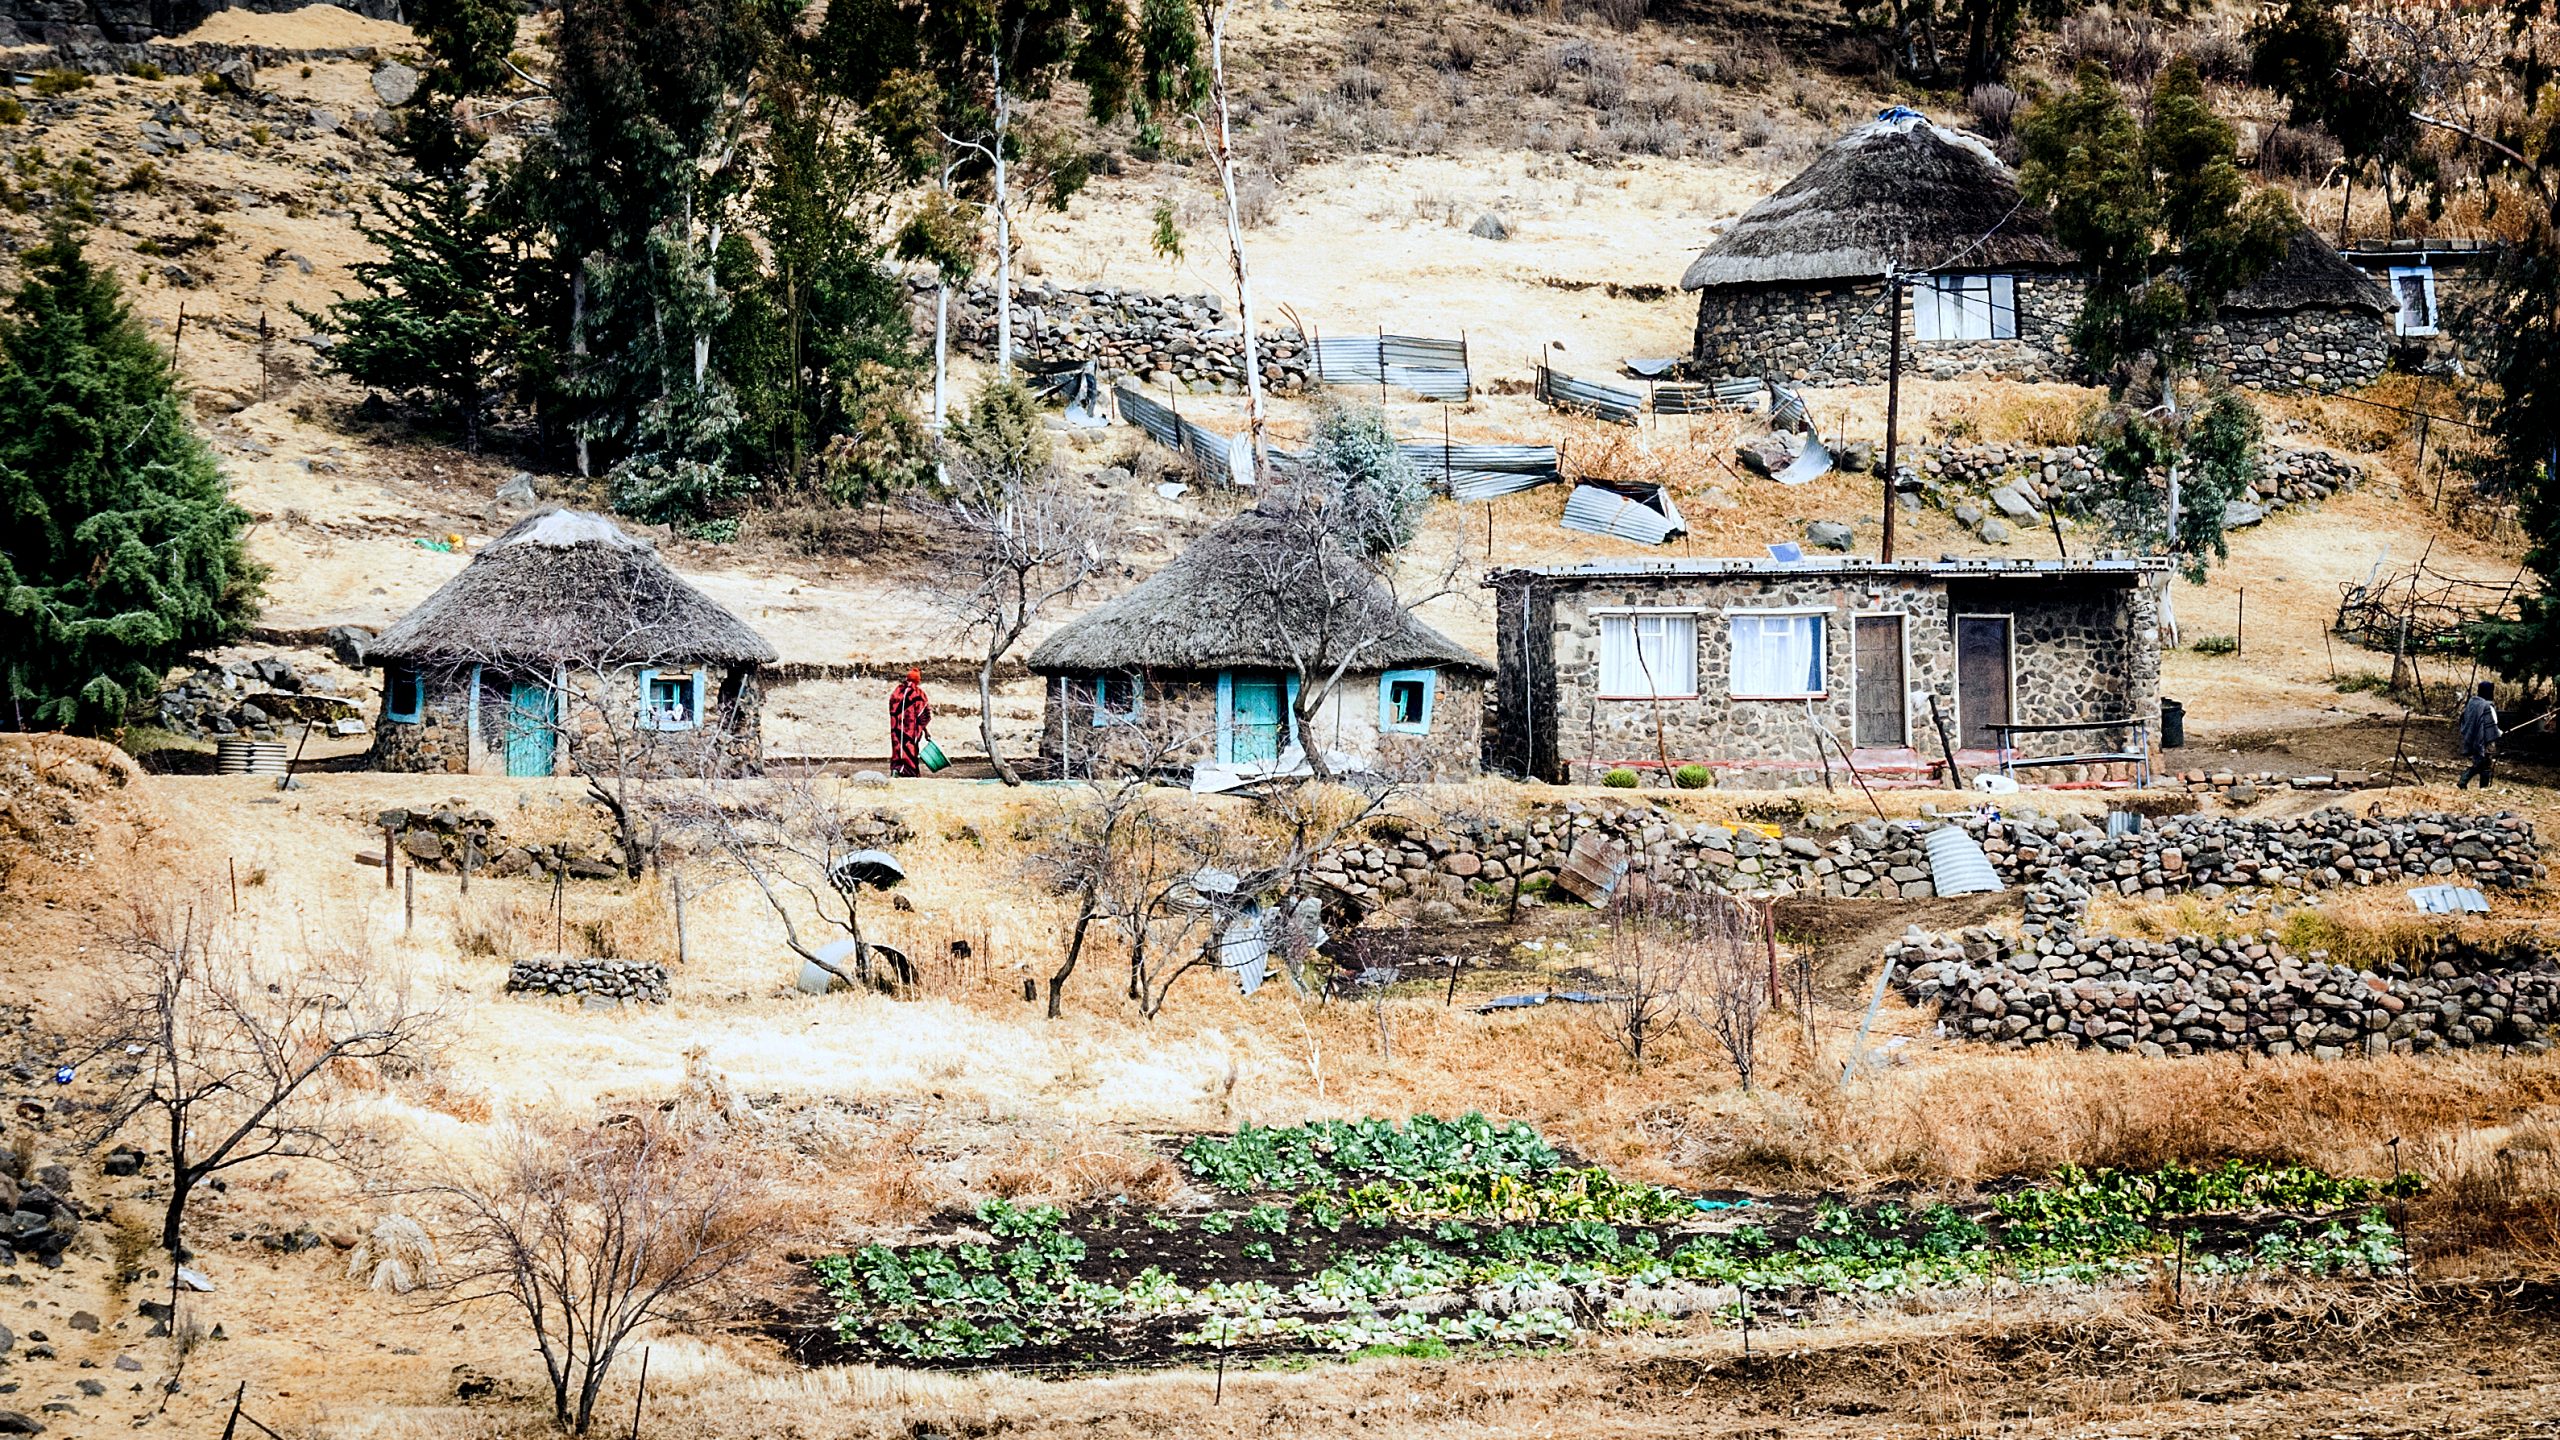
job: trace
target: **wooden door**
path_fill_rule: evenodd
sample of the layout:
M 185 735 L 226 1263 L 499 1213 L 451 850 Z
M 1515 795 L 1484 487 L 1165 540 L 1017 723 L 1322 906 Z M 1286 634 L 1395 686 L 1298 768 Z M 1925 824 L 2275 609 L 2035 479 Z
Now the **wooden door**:
M 510 777 L 529 778 L 550 776 L 554 771 L 557 709 L 551 688 L 537 682 L 518 680 L 510 688 L 506 742 L 506 772 Z
M 2005 616 L 1959 616 L 1956 621 L 1958 706 L 1960 723 L 1959 744 L 1967 748 L 1992 749 L 1999 745 L 1999 737 L 1990 727 L 2012 723 L 2011 699 L 2013 690 L 2011 620 Z
M 1855 616 L 1853 650 L 1854 744 L 1869 747 L 1899 747 L 1908 743 L 1906 718 L 1907 694 L 1903 636 L 1904 618 L 1897 615 Z
M 1232 677 L 1230 689 L 1231 760 L 1237 763 L 1254 763 L 1275 760 L 1280 752 L 1283 729 L 1283 684 L 1277 675 L 1248 675 L 1240 673 Z

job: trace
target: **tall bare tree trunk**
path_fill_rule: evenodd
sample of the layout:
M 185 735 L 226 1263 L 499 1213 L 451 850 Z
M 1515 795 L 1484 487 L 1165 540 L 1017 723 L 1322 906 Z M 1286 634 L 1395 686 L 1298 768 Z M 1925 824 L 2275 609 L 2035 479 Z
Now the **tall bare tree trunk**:
M 1219 0 L 1209 12 L 1209 33 L 1211 44 L 1211 96 L 1216 122 L 1212 149 L 1221 186 L 1232 271 L 1237 292 L 1243 364 L 1248 396 L 1248 427 L 1257 484 L 1267 471 L 1264 396 L 1260 371 L 1255 311 L 1242 241 L 1235 160 L 1231 137 L 1229 92 L 1222 50 L 1229 7 Z
M 995 108 L 992 155 L 997 241 L 997 284 L 999 376 L 1010 381 L 1013 374 L 1013 324 L 1011 211 L 1007 157 L 1005 151 L 1010 115 L 1010 99 L 1004 80 L 1001 47 L 993 58 Z

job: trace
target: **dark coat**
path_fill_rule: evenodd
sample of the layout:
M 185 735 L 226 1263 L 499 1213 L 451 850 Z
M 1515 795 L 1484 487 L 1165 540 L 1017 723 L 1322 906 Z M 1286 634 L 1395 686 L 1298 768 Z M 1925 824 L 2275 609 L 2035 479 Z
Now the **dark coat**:
M 2458 735 L 2463 754 L 2474 759 L 2486 756 L 2502 734 L 2494 702 L 2475 694 L 2468 701 L 2458 723 Z

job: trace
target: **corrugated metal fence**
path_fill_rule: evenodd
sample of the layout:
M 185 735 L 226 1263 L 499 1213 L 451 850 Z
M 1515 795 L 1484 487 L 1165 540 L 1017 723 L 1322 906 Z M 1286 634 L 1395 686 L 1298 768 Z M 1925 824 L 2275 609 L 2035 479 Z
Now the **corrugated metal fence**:
M 1315 378 L 1322 384 L 1334 386 L 1395 386 L 1426 398 L 1456 403 L 1471 398 L 1472 388 L 1467 340 L 1397 335 L 1380 332 L 1370 335 L 1318 336 L 1314 344 Z
M 1157 442 L 1177 451 L 1202 477 L 1243 486 L 1254 484 L 1254 471 L 1248 438 L 1223 436 L 1182 417 L 1171 408 L 1123 384 L 1114 388 L 1114 397 L 1121 420 L 1139 427 Z

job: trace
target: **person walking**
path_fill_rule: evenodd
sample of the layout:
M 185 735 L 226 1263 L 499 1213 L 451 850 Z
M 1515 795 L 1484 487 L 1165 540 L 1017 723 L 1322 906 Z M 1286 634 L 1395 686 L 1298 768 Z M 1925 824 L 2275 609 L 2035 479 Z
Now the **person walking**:
M 2463 753 L 2472 763 L 2457 782 L 2457 788 L 2466 788 L 2476 775 L 2484 789 L 2493 781 L 2492 756 L 2502 733 L 2494 700 L 2494 684 L 2485 680 L 2478 684 L 2476 693 L 2468 699 L 2458 722 L 2458 737 Z
M 893 690 L 890 699 L 890 774 L 899 777 L 914 777 L 921 774 L 919 756 L 931 719 L 931 706 L 922 686 L 919 670 L 911 669 Z

